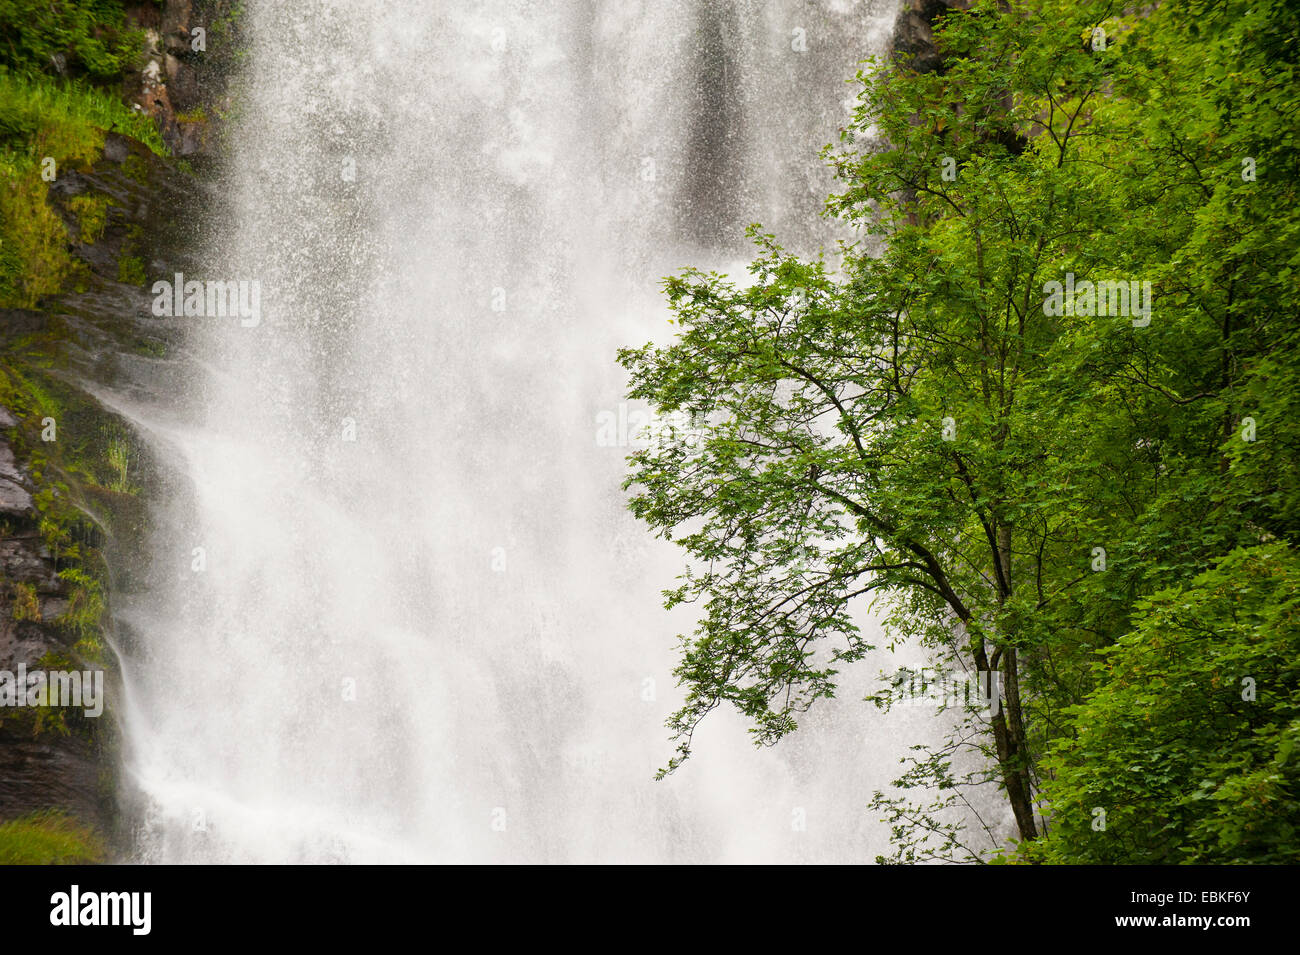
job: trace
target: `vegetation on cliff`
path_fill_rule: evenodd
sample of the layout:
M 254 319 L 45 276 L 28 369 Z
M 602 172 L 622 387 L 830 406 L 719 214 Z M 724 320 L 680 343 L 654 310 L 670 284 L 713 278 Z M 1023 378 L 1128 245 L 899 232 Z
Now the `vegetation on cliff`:
M 160 155 L 167 153 L 153 121 L 123 104 L 119 91 L 125 75 L 142 57 L 143 32 L 126 29 L 121 3 L 104 0 L 89 4 L 10 2 L 0 4 L 0 23 L 10 41 L 0 45 L 0 299 L 0 308 L 34 309 L 51 296 L 86 286 L 90 270 L 72 252 L 73 241 L 93 245 L 103 234 L 111 198 L 91 189 L 66 200 L 69 224 L 51 202 L 49 187 L 70 170 L 88 171 L 103 155 L 106 133 L 114 130 L 143 142 Z M 57 375 L 66 324 L 52 314 L 26 332 L 0 338 L 0 404 L 19 421 L 9 440 L 37 488 L 34 497 L 43 541 L 72 589 L 68 608 L 58 621 L 77 638 L 77 651 L 93 661 L 101 658 L 100 619 L 104 604 L 102 570 L 95 546 L 102 531 L 88 515 L 95 493 L 127 493 L 126 478 L 110 459 L 111 440 L 121 447 L 122 437 L 104 438 L 102 425 L 77 428 L 100 414 L 94 401 Z M 112 506 L 92 508 L 99 514 L 111 514 Z
M 47 810 L 31 814 L 20 819 L 0 824 L 0 865 L 90 864 L 102 861 L 105 853 L 104 846 L 98 837 L 65 813 Z
M 113 667 L 104 642 L 108 538 L 127 535 L 139 524 L 138 481 L 129 432 L 80 386 L 69 355 L 88 343 L 68 298 L 141 270 L 139 259 L 129 254 L 137 243 L 121 241 L 127 197 L 119 182 L 100 189 L 114 174 L 143 181 L 148 154 L 168 155 L 154 120 L 123 102 L 124 87 L 144 57 L 144 31 L 129 28 L 121 2 L 63 3 L 3 0 L 0 8 L 0 164 L 0 407 L 7 418 L 0 440 L 12 451 L 34 505 L 26 513 L 7 512 L 0 529 L 9 559 L 0 566 L 0 606 L 26 637 L 14 646 L 27 666 L 58 670 Z M 0 862 L 94 862 L 103 856 L 102 838 L 90 832 L 100 823 L 83 802 L 74 813 L 47 809 L 0 825 Z M 85 718 L 81 711 L 41 707 L 4 710 L 0 722 L 6 741 L 22 750 L 21 740 L 68 748 L 63 766 L 84 766 L 86 755 L 111 751 L 112 722 Z M 116 788 L 110 759 L 89 768 L 90 782 L 65 780 L 63 790 L 92 787 L 106 800 Z M 106 180 L 101 169 L 109 133 L 128 137 L 125 155 Z M 109 265 L 93 266 L 86 250 L 97 246 Z M 35 792 L 27 807 L 51 806 L 50 798 Z M 5 810 L 23 812 L 21 799 L 14 797 Z
M 11 1 L 0 4 L 0 31 L 10 40 L 0 45 L 0 307 L 32 308 L 44 297 L 56 294 L 78 278 L 79 264 L 69 252 L 65 227 L 48 203 L 48 188 L 62 169 L 86 169 L 102 155 L 106 131 L 116 131 L 145 143 L 161 156 L 167 153 L 153 121 L 124 104 L 120 94 L 124 76 L 142 57 L 143 34 L 125 29 L 121 3 L 57 4 Z M 87 241 L 89 233 L 83 229 L 81 239 Z

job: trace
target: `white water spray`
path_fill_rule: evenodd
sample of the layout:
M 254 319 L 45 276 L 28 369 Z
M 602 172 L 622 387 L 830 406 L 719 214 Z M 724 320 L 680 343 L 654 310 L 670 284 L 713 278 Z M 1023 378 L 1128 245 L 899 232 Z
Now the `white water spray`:
M 833 227 L 815 217 L 831 184 L 816 155 L 845 122 L 857 62 L 884 49 L 894 3 L 690 0 L 447 3 L 268 0 L 248 5 L 248 65 L 207 277 L 260 282 L 261 324 L 195 317 L 188 417 L 140 427 L 183 478 L 156 510 L 153 582 L 146 593 L 118 603 L 132 638 L 129 770 L 149 804 L 137 854 L 144 861 L 869 861 L 888 836 L 865 809 L 872 790 L 887 783 L 907 734 L 860 702 L 866 671 L 777 749 L 755 750 L 738 718 L 719 713 L 697 736 L 693 761 L 663 783 L 651 778 L 672 752 L 662 721 L 680 702 L 672 677 L 676 639 L 693 621 L 660 608 L 682 558 L 627 515 L 620 486 L 627 448 L 598 446 L 597 416 L 618 410 L 623 384 L 615 349 L 671 335 L 657 282 L 684 265 L 726 268 L 749 257 L 743 226 L 758 220 L 796 252 L 834 243 Z

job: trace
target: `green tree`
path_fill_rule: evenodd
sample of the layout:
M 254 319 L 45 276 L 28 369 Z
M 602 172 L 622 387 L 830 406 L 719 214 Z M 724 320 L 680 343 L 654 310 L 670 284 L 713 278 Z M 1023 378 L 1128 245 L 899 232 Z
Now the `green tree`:
M 674 434 L 631 457 L 632 512 L 686 548 L 692 564 L 668 603 L 702 603 L 701 624 L 681 647 L 686 703 L 670 722 L 679 744 L 669 771 L 689 755 L 692 731 L 712 709 L 730 702 L 753 720 L 757 742 L 770 744 L 795 728 L 798 713 L 835 690 L 836 671 L 869 650 L 851 619 L 855 599 L 881 596 L 892 639 L 917 639 L 962 669 L 999 674 L 1003 705 L 986 715 L 986 754 L 1024 841 L 1037 838 L 1041 756 L 1077 733 L 1074 708 L 1107 677 L 1093 662 L 1150 610 L 1141 598 L 1202 573 L 1224 554 L 1288 529 L 1295 497 L 1260 486 L 1295 467 L 1293 448 L 1277 438 L 1255 456 L 1238 435 L 1248 402 L 1265 390 L 1283 407 L 1297 395 L 1294 357 L 1275 356 L 1295 309 L 1293 189 L 1292 93 L 1296 14 L 1281 4 L 1183 4 L 1127 15 L 1118 4 L 1040 1 L 949 12 L 937 29 L 943 69 L 919 74 L 897 64 L 863 74 L 862 108 L 841 149 L 827 153 L 845 187 L 829 207 L 858 231 L 838 270 L 790 256 L 761 230 L 749 287 L 691 269 L 665 283 L 682 334 L 672 345 L 621 351 L 634 398 L 711 423 L 705 441 Z M 937 836 L 941 853 L 962 844 L 934 814 L 879 796 L 902 842 Z M 985 777 L 953 777 L 950 745 L 922 753 L 901 784 L 947 790 Z M 1082 295 L 1052 303 L 1052 284 L 1123 282 L 1132 299 Z M 1266 157 L 1273 178 L 1243 178 L 1243 157 Z M 857 142 L 873 125 L 885 140 L 878 149 Z
M 1079 735 L 1061 744 L 1046 760 L 1044 794 L 1052 809 L 1049 834 L 1024 850 L 1025 861 L 1122 864 L 1137 863 L 1277 864 L 1294 861 L 1300 824 L 1300 556 L 1281 543 L 1236 551 L 1186 584 L 1161 591 L 1141 602 L 1138 626 L 1100 654 L 1097 691 L 1071 713 Z

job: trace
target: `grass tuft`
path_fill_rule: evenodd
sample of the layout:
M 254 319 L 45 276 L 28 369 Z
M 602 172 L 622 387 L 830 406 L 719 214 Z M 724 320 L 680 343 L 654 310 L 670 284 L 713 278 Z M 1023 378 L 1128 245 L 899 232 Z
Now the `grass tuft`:
M 0 865 L 96 864 L 103 861 L 105 850 L 100 839 L 66 813 L 54 810 L 44 810 L 0 825 Z

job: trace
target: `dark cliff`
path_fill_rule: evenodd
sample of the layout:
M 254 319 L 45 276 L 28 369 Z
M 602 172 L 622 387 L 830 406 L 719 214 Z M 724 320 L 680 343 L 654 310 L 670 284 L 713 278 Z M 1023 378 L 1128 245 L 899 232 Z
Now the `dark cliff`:
M 105 712 L 92 718 L 76 707 L 0 705 L 0 827 L 51 810 L 91 835 L 97 850 L 124 837 L 118 812 L 121 684 L 113 648 L 130 637 L 114 629 L 112 595 L 131 591 L 135 569 L 143 566 L 147 491 L 155 482 L 155 468 L 129 422 L 113 412 L 104 396 L 166 391 L 171 355 L 181 341 L 177 320 L 153 317 L 145 277 L 195 270 L 193 258 L 210 198 L 204 173 L 216 163 L 227 67 L 234 54 L 232 3 L 171 0 L 124 6 L 118 33 L 144 45 L 133 65 L 107 92 L 124 119 L 101 120 L 70 55 L 49 55 L 46 74 L 0 73 L 11 95 L 0 103 L 0 144 L 9 154 L 0 200 L 0 600 L 0 682 L 22 671 L 105 672 Z M 23 104 L 35 92 L 48 97 L 54 108 Z M 151 146 L 124 132 L 152 135 Z M 87 850 L 81 861 L 103 857 Z

